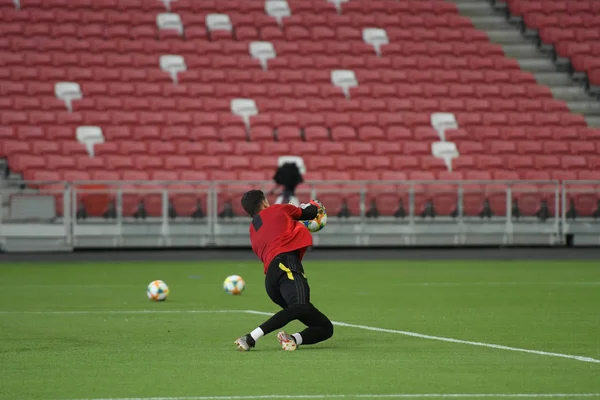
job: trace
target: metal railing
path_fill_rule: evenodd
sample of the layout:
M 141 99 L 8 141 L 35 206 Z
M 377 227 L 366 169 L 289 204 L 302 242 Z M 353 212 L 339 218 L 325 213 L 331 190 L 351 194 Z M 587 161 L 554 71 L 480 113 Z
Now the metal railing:
M 578 241 L 587 244 L 600 245 L 600 181 L 563 181 L 561 185 L 561 233 L 566 234 L 577 234 L 580 240 Z
M 537 224 L 539 233 L 551 233 L 559 239 L 573 222 L 569 217 L 570 197 L 578 199 L 584 194 L 591 199 L 600 200 L 600 182 L 585 181 L 421 181 L 325 181 L 305 183 L 298 188 L 296 195 L 303 201 L 313 198 L 320 198 L 327 208 L 330 221 L 338 221 L 353 225 L 353 229 L 339 234 L 365 235 L 367 224 L 371 232 L 377 232 L 378 223 L 393 223 L 407 228 L 445 223 L 462 229 L 470 224 L 502 226 L 504 232 L 514 232 L 518 223 Z M 13 215 L 0 216 L 0 238 L 11 234 L 28 235 L 19 225 L 30 224 L 62 226 L 66 243 L 75 243 L 78 236 L 92 235 L 127 236 L 127 230 L 138 229 L 130 235 L 144 236 L 144 229 L 163 238 L 165 243 L 178 232 L 183 235 L 181 225 L 192 225 L 209 243 L 219 236 L 247 234 L 248 219 L 241 208 L 239 200 L 245 191 L 252 188 L 261 189 L 267 193 L 274 185 L 266 181 L 221 181 L 205 182 L 191 181 L 95 182 L 24 182 L 20 189 L 10 189 L 9 202 L 12 209 L 21 196 L 53 196 L 57 211 L 51 218 L 37 218 L 33 209 L 31 218 L 17 218 Z M 32 237 L 37 233 L 36 229 L 28 231 Z M 580 217 L 587 218 L 589 213 L 583 212 Z M 278 195 L 269 195 L 271 202 Z M 339 212 L 346 208 L 349 215 Z

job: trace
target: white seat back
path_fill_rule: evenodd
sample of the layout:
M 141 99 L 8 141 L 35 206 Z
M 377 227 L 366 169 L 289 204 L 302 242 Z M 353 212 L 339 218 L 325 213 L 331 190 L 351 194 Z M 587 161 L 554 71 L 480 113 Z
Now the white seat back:
M 21 8 L 20 1 L 21 0 L 13 0 L 13 2 L 15 6 L 16 9 L 20 9 Z
M 178 83 L 177 73 L 182 72 L 188 70 L 183 57 L 179 55 L 162 55 L 159 62 L 160 68 L 164 71 L 170 74 L 174 84 Z
M 264 71 L 268 69 L 268 60 L 276 58 L 276 53 L 272 43 L 268 42 L 251 42 L 250 45 L 250 55 L 254 58 L 258 58 Z
M 175 13 L 162 13 L 157 15 L 156 19 L 158 28 L 160 29 L 177 30 L 180 35 L 183 35 L 183 25 L 181 19 L 179 15 Z
M 291 11 L 288 4 L 286 0 L 267 0 L 265 4 L 265 10 L 268 15 L 276 19 L 277 23 L 281 28 L 283 25 L 283 18 L 291 16 Z
M 453 113 L 433 113 L 430 118 L 432 127 L 436 130 L 441 140 L 445 142 L 445 131 L 449 129 L 458 129 L 458 124 L 455 117 Z
M 358 82 L 355 75 L 354 71 L 350 70 L 335 70 L 331 72 L 331 80 L 333 85 L 341 88 L 346 98 L 350 98 L 350 88 L 358 86 Z
M 232 99 L 231 102 L 231 110 L 233 114 L 242 117 L 245 125 L 248 130 L 250 129 L 250 117 L 258 114 L 258 109 L 256 103 L 253 99 Z
M 350 0 L 326 0 L 329 2 L 334 4 L 339 15 L 340 14 L 342 13 L 342 3 L 345 3 L 349 1 Z
M 220 30 L 224 30 L 231 31 L 233 30 L 233 26 L 230 19 L 228 15 L 224 14 L 208 14 L 205 19 L 207 28 L 211 31 Z
M 96 126 L 81 126 L 76 128 L 76 137 L 77 141 L 85 146 L 87 150 L 90 157 L 94 157 L 94 145 L 104 143 L 104 138 L 103 133 L 101 128 Z
M 439 141 L 432 143 L 432 155 L 439 158 L 443 159 L 448 171 L 452 172 L 452 159 L 459 157 L 459 153 L 455 143 L 443 141 Z
M 69 112 L 72 112 L 72 100 L 79 100 L 83 98 L 82 92 L 79 84 L 75 82 L 57 82 L 55 85 L 55 94 L 57 98 L 64 101 Z
M 364 42 L 374 47 L 375 51 L 378 56 L 381 56 L 381 47 L 384 45 L 389 44 L 389 39 L 386 30 L 378 28 L 364 28 L 363 31 L 363 38 Z
M 285 164 L 288 163 L 292 163 L 296 164 L 300 172 L 303 176 L 306 172 L 306 167 L 303 158 L 299 156 L 280 156 L 278 159 L 278 167 L 280 167 Z

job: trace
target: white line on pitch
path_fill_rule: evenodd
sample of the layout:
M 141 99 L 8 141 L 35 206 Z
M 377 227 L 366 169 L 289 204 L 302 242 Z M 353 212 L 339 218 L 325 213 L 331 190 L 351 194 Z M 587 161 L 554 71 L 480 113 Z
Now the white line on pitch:
M 410 399 L 415 398 L 565 398 L 563 397 L 574 398 L 587 397 L 589 398 L 600 397 L 600 393 L 551 394 L 410 394 L 333 394 L 329 395 L 325 394 L 307 395 L 259 395 L 237 396 L 206 396 L 178 397 L 114 398 L 80 399 L 78 400 L 249 400 L 272 399 L 330 399 L 339 398 L 343 399 L 362 398 L 406 398 Z
M 138 287 L 144 287 L 144 285 L 134 284 L 17 284 L 15 285 L 11 285 L 12 288 L 41 288 L 56 289 L 83 288 L 87 289 L 104 288 L 115 288 Z
M 84 315 L 89 314 L 167 314 L 175 314 L 179 313 L 184 314 L 188 313 L 193 314 L 220 313 L 246 313 L 246 310 L 66 310 L 64 311 L 0 311 L 0 315 L 21 314 L 35 314 L 39 315 L 50 314 L 57 314 L 61 315 L 78 314 Z
M 490 348 L 548 356 L 564 358 L 585 362 L 596 363 L 600 363 L 600 360 L 589 357 L 550 352 L 512 347 L 482 342 L 470 341 L 438 336 L 429 335 L 408 331 L 381 328 L 363 325 L 332 321 L 334 325 L 354 328 L 378 332 L 391 333 L 420 338 Z M 243 313 L 270 316 L 274 313 L 251 310 L 127 310 L 112 310 L 107 311 L 95 310 L 84 311 L 84 309 L 79 311 L 0 311 L 0 315 L 15 314 L 63 314 L 67 315 L 72 314 L 159 314 L 163 313 L 167 314 L 184 313 L 196 314 L 215 313 Z
M 505 282 L 500 281 L 496 282 L 401 282 L 391 284 L 394 286 L 540 286 L 544 285 L 559 286 L 593 286 L 600 285 L 600 282 L 596 282 L 592 281 L 588 282 L 517 282 L 519 281 Z
M 363 325 L 352 324 L 341 322 L 332 321 L 334 325 L 355 328 L 372 331 L 399 334 L 407 336 L 440 341 L 463 344 L 497 349 L 534 354 L 548 356 L 558 357 L 576 360 L 584 362 L 600 363 L 600 360 L 589 357 L 550 352 L 520 348 L 481 342 L 463 340 L 445 337 L 422 334 L 414 332 L 380 328 Z M 267 315 L 273 315 L 270 313 L 252 310 L 245 311 L 252 314 Z
M 400 282 L 392 284 L 394 286 L 539 286 L 543 285 L 562 286 L 593 286 L 600 285 L 599 281 L 581 282 L 545 282 L 507 281 L 487 282 L 483 281 L 475 282 L 446 282 L 440 281 L 438 282 Z M 138 287 L 141 285 L 137 284 L 54 284 L 18 284 L 14 285 L 10 285 L 9 289 L 12 288 L 45 288 L 54 289 L 59 288 L 88 289 Z

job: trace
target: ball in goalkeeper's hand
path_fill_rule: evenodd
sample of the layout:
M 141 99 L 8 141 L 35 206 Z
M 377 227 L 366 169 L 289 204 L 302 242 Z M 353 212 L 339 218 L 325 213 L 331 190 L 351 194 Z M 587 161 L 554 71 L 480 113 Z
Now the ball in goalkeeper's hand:
M 301 221 L 306 227 L 309 231 L 314 233 L 320 231 L 326 226 L 327 222 L 327 214 L 326 210 L 324 206 L 320 201 L 316 200 L 311 200 L 308 205 L 315 205 L 318 209 L 317 215 L 315 219 L 306 221 Z

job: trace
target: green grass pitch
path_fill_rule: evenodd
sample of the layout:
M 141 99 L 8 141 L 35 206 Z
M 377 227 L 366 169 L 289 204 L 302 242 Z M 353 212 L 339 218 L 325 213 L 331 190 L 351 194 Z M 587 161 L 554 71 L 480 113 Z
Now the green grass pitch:
M 234 340 L 259 325 L 266 316 L 239 312 L 218 313 L 213 310 L 238 310 L 277 311 L 264 292 L 264 278 L 260 262 L 191 262 L 24 264 L 2 263 L 0 273 L 0 399 L 114 399 L 147 398 L 183 399 L 286 398 L 368 398 L 416 398 L 414 394 L 432 394 L 421 399 L 452 395 L 497 394 L 579 398 L 600 398 L 600 363 L 584 361 L 576 356 L 600 360 L 600 262 L 536 262 L 532 261 L 430 262 L 378 261 L 334 262 L 311 261 L 310 254 L 304 262 L 314 304 L 337 322 L 574 356 L 570 358 L 459 343 L 337 325 L 332 340 L 293 352 L 281 352 L 274 334 L 261 338 L 255 350 L 242 354 L 235 349 Z M 146 299 L 145 286 L 154 279 L 163 279 L 172 290 L 168 300 L 159 304 Z M 238 297 L 222 292 L 222 281 L 229 274 L 240 274 L 246 281 L 246 291 Z M 302 327 L 295 323 L 286 330 L 294 332 Z

